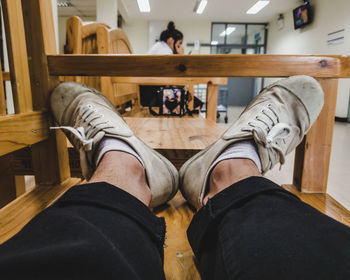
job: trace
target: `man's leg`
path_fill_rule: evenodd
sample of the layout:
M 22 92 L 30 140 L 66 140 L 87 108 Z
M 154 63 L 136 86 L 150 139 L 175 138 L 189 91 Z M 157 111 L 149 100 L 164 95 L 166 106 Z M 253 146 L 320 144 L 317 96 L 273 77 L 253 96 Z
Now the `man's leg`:
M 165 228 L 164 219 L 155 217 L 148 207 L 155 207 L 164 203 L 174 196 L 178 187 L 178 173 L 175 167 L 165 158 L 149 147 L 138 138 L 133 133 L 111 103 L 100 93 L 93 89 L 76 83 L 69 82 L 57 85 L 51 96 L 51 108 L 56 121 L 60 126 L 52 129 L 62 129 L 80 154 L 82 172 L 90 184 L 74 187 L 65 194 L 53 205 L 33 219 L 21 232 L 0 247 L 0 278 L 25 279 L 164 279 L 164 274 L 162 269 Z
M 163 279 L 163 246 L 165 231 L 165 225 L 164 220 L 155 216 L 148 208 L 151 197 L 151 193 L 146 181 L 145 172 L 140 162 L 133 156 L 127 153 L 118 151 L 110 151 L 105 154 L 92 178 L 88 184 L 74 187 L 70 190 L 54 204 L 36 217 L 19 233 L 0 247 L 0 274 L 2 279 Z
M 350 257 L 350 228 L 330 218 L 304 203 L 292 194 L 270 181 L 262 177 L 256 166 L 252 161 L 245 159 L 231 159 L 220 162 L 213 170 L 209 180 L 209 191 L 204 200 L 205 205 L 196 214 L 188 230 L 189 241 L 199 262 L 200 271 L 203 279 L 318 279 L 350 279 L 349 261 Z
M 315 79 L 305 76 L 294 76 L 277 82 L 264 89 L 247 107 L 239 118 L 216 142 L 187 161 L 180 171 L 181 190 L 185 198 L 199 211 L 194 217 L 188 231 L 189 241 L 199 261 L 203 279 L 350 279 L 350 271 L 348 267 L 350 256 L 350 229 L 324 215 L 302 202 L 296 197 L 270 181 L 261 177 L 261 173 L 265 173 L 278 163 L 283 164 L 286 156 L 299 144 L 316 119 L 322 108 L 324 100 L 323 90 Z

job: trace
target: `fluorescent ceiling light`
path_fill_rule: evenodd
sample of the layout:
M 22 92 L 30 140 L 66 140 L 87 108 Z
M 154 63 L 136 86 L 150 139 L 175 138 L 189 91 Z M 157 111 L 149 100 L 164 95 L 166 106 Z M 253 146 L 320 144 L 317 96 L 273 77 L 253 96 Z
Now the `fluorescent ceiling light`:
M 59 1 L 58 3 L 57 1 L 57 6 L 60 7 L 72 7 L 73 5 L 68 1 Z
M 139 8 L 140 12 L 150 12 L 150 7 L 149 0 L 137 0 L 137 1 Z
M 218 45 L 218 41 L 211 41 L 211 45 Z
M 199 0 L 201 1 L 197 1 L 195 6 L 194 11 L 195 12 L 198 14 L 202 14 L 207 4 L 208 0 Z
M 267 5 L 268 5 L 270 1 L 268 0 L 262 0 L 260 1 L 259 1 L 249 9 L 246 13 L 249 14 L 256 14 L 261 10 Z
M 236 28 L 234 27 L 227 27 L 225 31 L 221 32 L 219 36 L 224 37 L 222 36 L 229 35 L 233 32 L 234 32 Z

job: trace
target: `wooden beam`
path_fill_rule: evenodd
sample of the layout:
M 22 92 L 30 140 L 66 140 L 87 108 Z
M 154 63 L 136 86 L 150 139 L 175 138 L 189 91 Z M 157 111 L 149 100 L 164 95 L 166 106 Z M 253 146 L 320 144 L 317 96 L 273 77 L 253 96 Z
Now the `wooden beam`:
M 49 108 L 49 94 L 53 87 L 59 83 L 58 77 L 51 77 L 48 70 L 46 53 L 57 54 L 51 1 L 43 0 L 22 0 L 25 28 L 27 39 L 27 47 L 30 58 L 30 75 L 32 82 L 33 102 L 34 108 L 40 110 L 44 108 Z M 64 136 L 62 132 L 57 131 L 50 134 L 50 138 L 46 141 L 33 146 L 32 148 L 33 158 L 33 163 L 35 171 L 35 179 L 37 184 L 57 184 L 65 180 L 70 177 L 68 152 Z
M 29 192 L 21 196 L 0 210 L 0 245 L 18 232 L 33 218 L 39 213 L 50 205 L 66 192 L 70 188 L 75 185 L 79 184 L 80 180 L 81 179 L 73 178 L 67 180 L 61 184 L 52 186 L 38 186 Z
M 47 114 L 40 112 L 32 112 L 28 113 L 4 116 L 0 118 L 0 156 L 21 149 L 25 147 L 45 140 L 49 138 L 48 119 Z
M 326 192 L 327 186 L 332 142 L 337 94 L 338 79 L 318 79 L 323 88 L 325 95 L 325 104 L 318 118 L 306 136 L 304 140 L 297 149 L 296 153 L 294 169 L 293 183 L 300 191 L 310 193 L 322 193 Z
M 10 69 L 11 81 L 15 110 L 16 113 L 25 113 L 33 110 L 32 105 L 32 98 L 28 66 L 28 59 L 26 45 L 26 39 L 25 35 L 21 0 L 1 0 L 2 7 L 4 18 L 4 22 L 6 34 L 6 38 Z
M 350 77 L 350 71 L 346 69 L 348 58 L 337 56 L 314 56 L 292 55 L 63 55 L 48 55 L 48 62 L 51 75 L 62 76 L 82 75 L 83 76 L 98 76 L 149 77 L 284 77 L 302 74 L 322 78 L 331 78 Z
M 194 77 L 188 78 L 184 78 L 162 77 L 112 77 L 112 83 L 134 83 L 144 85 L 173 85 L 184 86 L 189 85 L 206 84 L 210 82 L 214 84 L 227 85 L 227 78 Z

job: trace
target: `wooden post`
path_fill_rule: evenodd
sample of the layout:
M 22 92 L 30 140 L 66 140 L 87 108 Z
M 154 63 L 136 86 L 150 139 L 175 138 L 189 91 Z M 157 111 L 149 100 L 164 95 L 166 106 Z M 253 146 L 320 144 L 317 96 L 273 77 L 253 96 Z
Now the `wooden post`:
M 217 112 L 218 92 L 218 85 L 211 82 L 210 81 L 207 85 L 207 95 L 206 100 L 207 98 L 207 105 L 206 103 L 207 109 L 206 114 L 206 118 L 215 122 L 216 122 L 217 116 Z
M 53 20 L 51 1 L 43 0 L 22 0 L 23 11 L 27 38 L 27 47 L 30 60 L 30 73 L 33 96 L 34 109 L 38 110 L 49 109 L 49 94 L 53 87 L 59 82 L 57 77 L 50 77 L 48 70 L 46 53 L 56 54 L 56 43 Z M 51 132 L 49 140 L 36 144 L 32 146 L 33 162 L 36 183 L 48 185 L 59 183 L 70 177 L 68 154 L 66 139 L 62 132 Z
M 325 95 L 325 104 L 318 118 L 306 136 L 303 142 L 299 146 L 296 151 L 294 170 L 293 183 L 301 192 L 316 193 L 325 193 L 327 188 L 328 175 L 334 124 L 337 95 L 338 79 L 318 79 L 323 88 Z
M 1 68 L 2 66 L 0 60 L 0 116 L 2 116 L 6 115 L 7 112 L 6 107 L 5 95 L 3 79 L 3 73 Z
M 23 113 L 32 111 L 32 99 L 28 66 L 28 59 L 26 47 L 26 41 L 21 3 L 21 0 L 1 0 L 3 11 L 5 28 L 10 70 L 12 88 L 15 110 L 16 113 Z
M 107 27 L 102 26 L 97 28 L 96 32 L 98 51 L 99 54 L 106 54 L 110 53 L 110 43 L 109 32 L 107 28 Z M 111 77 L 101 77 L 100 80 L 101 92 L 113 103 L 111 104 L 115 104 L 115 98 L 117 98 L 116 94 L 114 92 L 114 88 L 113 86 Z
M 188 92 L 191 97 L 191 99 L 188 104 L 189 110 L 192 110 L 190 111 L 194 110 L 194 84 L 190 84 L 188 90 Z

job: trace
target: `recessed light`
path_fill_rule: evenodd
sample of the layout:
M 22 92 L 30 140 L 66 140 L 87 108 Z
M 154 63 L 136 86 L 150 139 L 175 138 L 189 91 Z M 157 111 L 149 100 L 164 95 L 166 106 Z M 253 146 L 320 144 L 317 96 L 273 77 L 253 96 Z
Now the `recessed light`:
M 149 0 L 137 0 L 137 1 L 139 8 L 140 12 L 150 12 L 150 7 Z
M 59 1 L 58 3 L 57 1 L 57 6 L 60 7 L 72 7 L 73 5 L 68 1 Z
M 227 27 L 225 31 L 222 32 L 218 35 L 222 37 L 226 35 L 230 35 L 231 33 L 235 31 L 236 27 Z
M 201 1 L 197 1 L 195 6 L 194 11 L 195 12 L 198 14 L 202 14 L 204 10 L 206 7 L 208 0 L 199 0 Z
M 211 45 L 218 45 L 218 41 L 211 41 Z
M 268 5 L 270 1 L 268 0 L 261 0 L 259 1 L 249 9 L 246 13 L 249 14 L 256 14 L 266 6 Z

